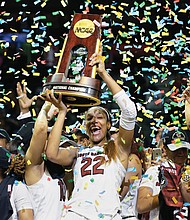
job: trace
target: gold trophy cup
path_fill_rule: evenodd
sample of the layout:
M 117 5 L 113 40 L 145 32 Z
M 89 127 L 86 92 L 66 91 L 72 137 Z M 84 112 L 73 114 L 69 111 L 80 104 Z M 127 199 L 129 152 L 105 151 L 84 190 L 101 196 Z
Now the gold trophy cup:
M 100 91 L 101 83 L 99 79 L 96 79 L 96 66 L 91 67 L 89 64 L 90 60 L 89 59 L 93 53 L 98 52 L 100 44 L 100 40 L 101 22 L 102 20 L 101 15 L 93 14 L 75 14 L 73 18 L 70 31 L 65 39 L 64 43 L 58 63 L 56 71 L 54 74 L 48 76 L 46 81 L 43 86 L 43 93 L 45 93 L 47 89 L 54 90 L 54 95 L 61 93 L 63 98 L 63 102 L 71 106 L 83 106 L 81 107 L 89 106 L 100 105 Z

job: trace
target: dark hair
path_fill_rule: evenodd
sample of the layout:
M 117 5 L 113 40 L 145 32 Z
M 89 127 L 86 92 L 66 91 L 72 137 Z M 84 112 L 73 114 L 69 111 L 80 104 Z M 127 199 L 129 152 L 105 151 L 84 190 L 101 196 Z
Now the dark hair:
M 131 153 L 135 154 L 136 155 L 137 155 L 140 160 L 142 167 L 142 173 L 144 174 L 146 170 L 146 154 L 144 149 L 144 145 L 142 141 L 138 140 L 140 141 L 136 141 L 134 140 L 132 144 L 131 151 Z
M 6 175 L 12 175 L 16 176 L 17 181 L 18 180 L 21 180 L 22 181 L 24 176 L 25 170 L 25 159 L 23 155 L 19 154 L 15 155 L 13 155 L 11 159 L 11 162 L 7 170 L 5 171 Z
M 108 140 L 108 142 L 104 144 L 103 148 L 104 148 L 105 153 L 108 157 L 109 161 L 110 162 L 112 158 L 115 162 L 116 161 L 117 155 L 117 148 L 115 147 L 115 143 L 113 139 L 109 139 L 111 140 Z
M 14 139 L 10 141 L 9 144 L 8 148 L 9 148 L 10 153 L 15 154 L 19 154 L 17 153 L 24 154 L 26 153 L 24 144 L 19 140 L 21 139 Z
M 73 133 L 77 136 L 81 136 L 80 137 L 89 139 L 89 136 L 85 133 L 84 133 L 79 129 L 78 129 Z
M 59 179 L 64 177 L 65 173 L 65 168 L 62 166 L 53 162 L 52 162 L 46 158 L 45 154 L 44 157 L 43 157 L 45 165 L 49 173 L 53 179 Z

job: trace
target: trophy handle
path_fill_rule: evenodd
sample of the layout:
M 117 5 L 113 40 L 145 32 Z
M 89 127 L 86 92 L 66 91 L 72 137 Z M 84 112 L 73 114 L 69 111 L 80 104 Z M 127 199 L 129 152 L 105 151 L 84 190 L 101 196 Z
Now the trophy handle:
M 95 51 L 95 53 L 98 53 L 99 52 L 100 44 L 100 39 L 97 39 Z M 92 67 L 92 72 L 91 77 L 94 78 L 96 77 L 96 65 Z
M 58 61 L 58 63 L 56 69 L 55 74 L 58 73 L 58 70 L 61 63 L 61 59 L 63 55 L 64 50 L 67 42 L 68 36 L 67 34 L 64 40 L 64 43 L 62 47 L 60 57 Z

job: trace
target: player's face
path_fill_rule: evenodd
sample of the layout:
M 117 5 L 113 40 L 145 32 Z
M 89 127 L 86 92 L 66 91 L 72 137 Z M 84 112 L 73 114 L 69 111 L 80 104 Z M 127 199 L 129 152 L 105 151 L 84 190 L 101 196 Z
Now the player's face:
M 174 151 L 170 151 L 170 157 L 174 163 L 179 164 L 177 165 L 183 166 L 187 159 L 188 153 L 187 149 L 186 148 L 182 148 Z
M 110 126 L 110 124 L 107 120 L 107 117 L 105 112 L 97 107 L 94 107 L 89 109 L 86 115 L 86 130 L 89 136 L 90 142 L 93 144 L 98 144 L 100 145 L 107 141 L 106 136 L 108 130 Z

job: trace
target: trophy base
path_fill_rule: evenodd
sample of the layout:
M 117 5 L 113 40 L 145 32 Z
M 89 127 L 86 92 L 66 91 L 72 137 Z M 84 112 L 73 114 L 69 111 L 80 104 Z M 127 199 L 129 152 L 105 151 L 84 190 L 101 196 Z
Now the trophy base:
M 100 94 L 100 84 L 99 80 L 93 78 L 87 77 L 82 77 L 79 83 L 66 82 L 57 81 L 59 82 L 52 81 L 46 82 L 43 86 L 43 91 L 42 95 L 44 94 L 46 89 L 52 90 L 53 88 L 54 92 L 54 95 L 62 94 L 62 101 L 66 104 L 72 106 L 76 106 L 87 107 L 99 105 L 101 102 L 99 98 Z

